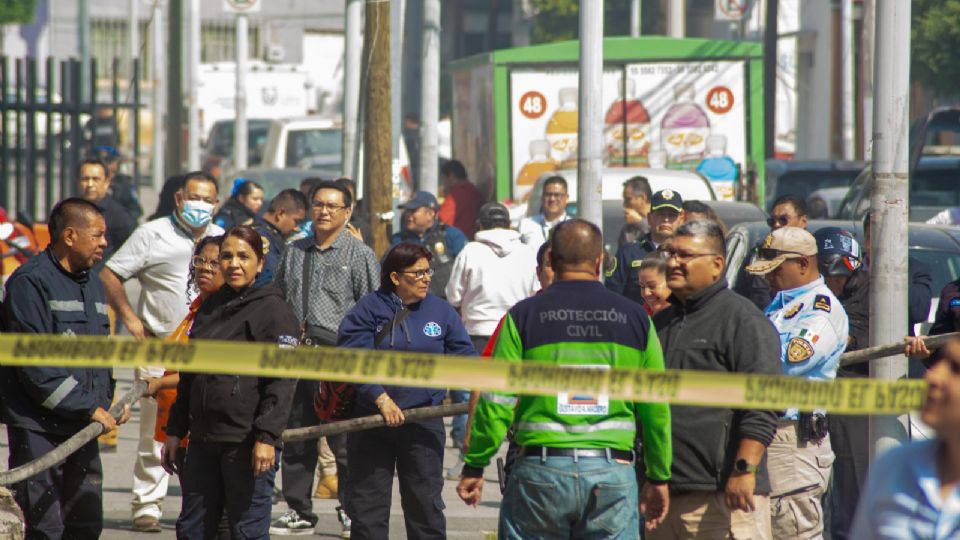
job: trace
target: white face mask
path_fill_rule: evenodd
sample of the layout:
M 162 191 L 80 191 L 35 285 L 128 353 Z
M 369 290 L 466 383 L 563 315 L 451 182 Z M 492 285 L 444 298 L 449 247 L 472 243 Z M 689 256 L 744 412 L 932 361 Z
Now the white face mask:
M 214 205 L 204 201 L 193 201 L 189 200 L 184 202 L 184 209 L 179 213 L 185 224 L 192 228 L 201 228 L 206 226 L 211 222 Z

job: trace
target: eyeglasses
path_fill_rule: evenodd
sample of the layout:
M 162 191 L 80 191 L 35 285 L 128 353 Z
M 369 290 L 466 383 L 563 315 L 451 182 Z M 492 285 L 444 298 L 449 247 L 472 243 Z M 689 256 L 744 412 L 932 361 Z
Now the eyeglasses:
M 768 217 L 767 222 L 768 226 L 772 228 L 776 223 L 783 227 L 788 225 L 788 224 L 795 216 L 787 214 L 782 214 L 780 215 L 772 215 Z
M 201 269 L 206 268 L 210 270 L 217 270 L 219 267 L 219 262 L 216 260 L 208 260 L 201 256 L 195 256 L 192 260 L 192 266 L 196 269 Z
M 759 258 L 765 260 L 772 260 L 777 258 L 783 255 L 791 255 L 806 256 L 803 254 L 798 252 L 792 251 L 787 251 L 770 248 L 757 248 L 756 252 Z
M 342 205 L 332 204 L 320 202 L 315 202 L 311 205 L 315 211 L 322 212 L 323 210 L 327 210 L 331 213 L 335 213 L 346 208 L 346 206 Z
M 559 198 L 557 199 L 567 196 L 567 193 L 561 192 L 544 192 L 543 194 L 543 198 L 546 199 Z
M 415 280 L 422 280 L 428 277 L 432 277 L 434 274 L 434 269 L 428 267 L 428 269 L 412 271 L 402 271 L 398 273 L 412 275 Z
M 662 247 L 657 250 L 669 259 L 675 259 L 678 263 L 685 264 L 697 258 L 707 256 L 717 256 L 718 254 L 713 252 L 707 253 L 688 253 L 675 250 L 669 247 Z

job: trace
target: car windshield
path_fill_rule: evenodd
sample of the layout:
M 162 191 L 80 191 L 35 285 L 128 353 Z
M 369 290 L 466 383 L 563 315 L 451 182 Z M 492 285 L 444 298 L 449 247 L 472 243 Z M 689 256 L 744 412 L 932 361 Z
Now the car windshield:
M 960 154 L 960 111 L 950 110 L 937 112 L 930 120 L 926 127 L 923 140 L 922 155 L 955 155 Z
M 290 130 L 288 137 L 285 163 L 287 167 L 299 167 L 304 159 L 316 156 L 339 156 L 342 151 L 342 133 L 340 129 L 307 129 L 303 130 Z
M 219 123 L 214 126 L 211 136 L 214 152 L 226 156 L 231 156 L 233 152 L 234 126 L 233 121 Z M 259 152 L 266 140 L 267 135 L 270 122 L 262 120 L 255 120 L 248 123 L 248 151 L 250 156 L 259 156 Z M 250 159 L 251 164 L 258 160 Z
M 849 186 L 860 171 L 856 169 L 846 170 L 810 171 L 812 170 L 787 172 L 778 178 L 775 196 L 772 200 L 787 194 L 796 195 L 805 199 L 812 193 L 820 189 Z
M 933 275 L 932 289 L 935 293 L 941 290 L 944 286 L 960 277 L 960 253 L 935 250 L 911 248 L 910 255 L 920 260 L 929 266 Z

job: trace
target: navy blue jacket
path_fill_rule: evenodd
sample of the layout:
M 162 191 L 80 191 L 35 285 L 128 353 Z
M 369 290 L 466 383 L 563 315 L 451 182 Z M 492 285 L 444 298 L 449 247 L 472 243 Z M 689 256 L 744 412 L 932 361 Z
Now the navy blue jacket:
M 50 247 L 15 271 L 6 284 L 6 297 L 0 309 L 0 327 L 4 332 L 70 335 L 109 335 L 109 324 L 104 289 L 99 276 L 90 272 L 69 273 L 59 263 Z M 110 409 L 114 387 L 110 369 L 47 367 L 1 367 L 0 372 L 0 415 L 5 424 L 35 431 L 70 436 L 88 425 L 94 411 L 99 407 Z
M 286 240 L 277 227 L 261 217 L 257 217 L 254 222 L 253 227 L 261 236 L 265 241 L 265 246 L 268 250 L 265 256 L 263 268 L 260 273 L 256 281 L 256 286 L 260 286 L 272 283 L 277 268 L 284 248 L 286 243 Z
M 624 244 L 619 247 L 615 259 L 615 266 L 605 273 L 605 286 L 611 291 L 621 294 L 634 301 L 642 304 L 643 301 L 639 284 L 639 273 L 642 260 L 650 253 L 656 250 L 649 233 L 638 241 Z
M 404 321 L 396 326 L 381 342 L 378 349 L 387 350 L 473 356 L 477 353 L 456 311 L 446 301 L 429 294 L 421 301 L 409 306 L 410 312 Z M 403 304 L 396 294 L 382 288 L 361 298 L 346 315 L 339 326 L 337 347 L 373 349 L 376 334 L 393 319 L 394 315 L 402 310 Z M 379 413 L 374 400 L 385 391 L 400 409 L 440 405 L 447 390 L 370 384 L 359 384 L 354 405 L 354 415 L 361 416 Z

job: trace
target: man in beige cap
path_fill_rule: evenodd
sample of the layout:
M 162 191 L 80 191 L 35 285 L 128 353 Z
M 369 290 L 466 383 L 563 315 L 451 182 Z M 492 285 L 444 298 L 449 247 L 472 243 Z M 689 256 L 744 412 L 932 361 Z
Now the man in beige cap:
M 781 345 L 781 363 L 784 374 L 816 380 L 833 380 L 848 338 L 848 319 L 841 304 L 825 284 L 818 267 L 816 239 L 803 228 L 787 226 L 771 232 L 758 249 L 754 262 L 746 268 L 749 273 L 765 277 L 775 295 L 764 313 L 779 331 Z M 768 467 L 771 485 L 770 507 L 774 538 L 820 539 L 823 531 L 823 512 L 820 501 L 826 487 L 834 457 L 831 447 L 825 410 L 803 413 L 791 408 L 779 420 L 776 436 L 768 448 Z

